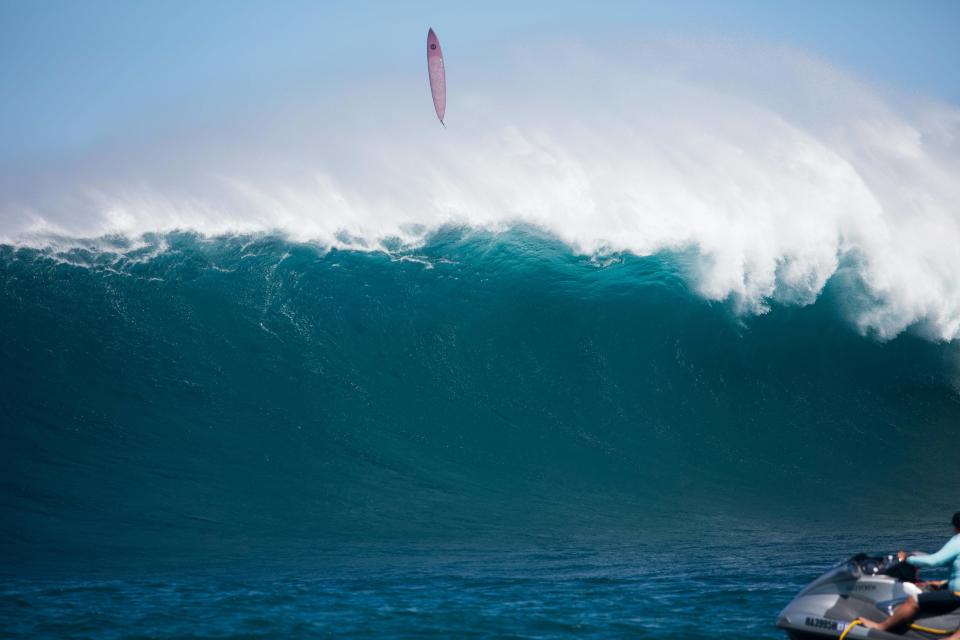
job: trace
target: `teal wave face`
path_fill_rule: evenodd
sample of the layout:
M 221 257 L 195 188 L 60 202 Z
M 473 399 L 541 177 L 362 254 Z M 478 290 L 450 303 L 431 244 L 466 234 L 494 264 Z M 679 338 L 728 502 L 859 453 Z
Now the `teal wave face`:
M 916 494 L 918 479 L 933 478 L 919 508 L 948 510 L 957 479 L 953 449 L 960 408 L 952 382 L 953 348 L 906 335 L 884 344 L 856 334 L 840 315 L 850 291 L 833 281 L 814 306 L 774 308 L 764 316 L 738 317 L 729 305 L 706 302 L 687 290 L 684 255 L 583 259 L 549 238 L 523 228 L 497 235 L 447 229 L 419 248 L 384 252 L 326 251 L 269 237 L 202 238 L 190 235 L 151 237 L 142 248 L 117 239 L 64 251 L 0 247 L 0 365 L 3 448 L 0 454 L 2 537 L 7 563 L 128 556 L 231 557 L 262 549 L 343 541 L 452 540 L 542 531 L 649 530 L 707 521 L 716 515 L 795 523 L 883 515 L 887 504 Z

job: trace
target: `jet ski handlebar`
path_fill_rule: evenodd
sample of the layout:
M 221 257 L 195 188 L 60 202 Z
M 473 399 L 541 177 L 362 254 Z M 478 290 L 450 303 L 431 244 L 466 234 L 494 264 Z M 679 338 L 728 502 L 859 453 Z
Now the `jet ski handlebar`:
M 915 583 L 919 578 L 918 568 L 905 562 L 901 562 L 896 554 L 890 554 L 883 556 L 871 556 L 862 553 L 854 556 L 841 565 L 855 575 L 861 576 L 884 575 L 892 577 L 899 581 Z

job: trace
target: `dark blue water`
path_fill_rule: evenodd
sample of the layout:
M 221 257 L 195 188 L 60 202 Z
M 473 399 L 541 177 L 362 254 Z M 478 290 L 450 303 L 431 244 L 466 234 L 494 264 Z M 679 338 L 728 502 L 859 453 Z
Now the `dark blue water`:
M 775 306 L 764 316 L 739 316 L 735 304 L 706 302 L 691 291 L 695 278 L 684 255 L 581 257 L 531 229 L 493 235 L 448 228 L 417 249 L 385 252 L 328 251 L 271 237 L 205 239 L 187 234 L 148 238 L 142 246 L 120 238 L 47 249 L 0 247 L 0 551 L 0 634 L 28 637 L 306 637 L 336 635 L 383 637 L 709 637 L 779 637 L 774 616 L 801 585 L 844 556 L 905 546 L 932 550 L 951 533 L 945 523 L 958 504 L 956 348 L 905 334 L 885 344 L 856 333 L 844 317 L 863 290 L 842 268 L 814 306 Z

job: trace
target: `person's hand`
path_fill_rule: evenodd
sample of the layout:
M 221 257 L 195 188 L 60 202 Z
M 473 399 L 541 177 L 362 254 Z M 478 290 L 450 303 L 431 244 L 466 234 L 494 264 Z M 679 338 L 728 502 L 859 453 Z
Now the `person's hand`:
M 935 580 L 931 581 L 925 581 L 919 580 L 913 584 L 915 584 L 919 587 L 924 590 L 936 590 L 941 588 L 943 581 L 939 581 Z

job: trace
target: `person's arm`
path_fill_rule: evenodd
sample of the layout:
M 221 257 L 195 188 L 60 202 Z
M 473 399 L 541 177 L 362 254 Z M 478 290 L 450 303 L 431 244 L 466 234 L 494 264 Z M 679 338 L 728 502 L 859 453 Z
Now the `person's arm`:
M 928 568 L 945 566 L 953 562 L 960 553 L 960 539 L 954 538 L 949 541 L 936 553 L 924 556 L 911 556 L 906 559 L 907 563 L 919 568 Z

